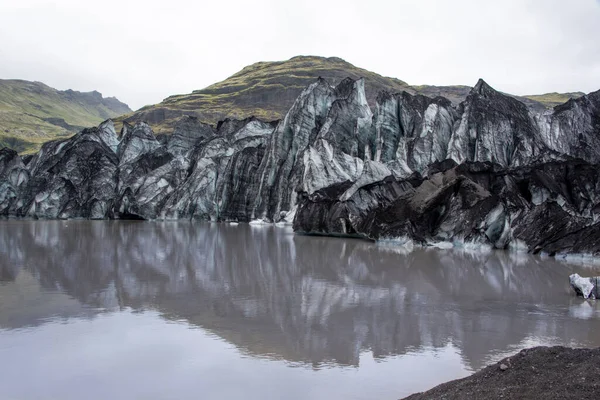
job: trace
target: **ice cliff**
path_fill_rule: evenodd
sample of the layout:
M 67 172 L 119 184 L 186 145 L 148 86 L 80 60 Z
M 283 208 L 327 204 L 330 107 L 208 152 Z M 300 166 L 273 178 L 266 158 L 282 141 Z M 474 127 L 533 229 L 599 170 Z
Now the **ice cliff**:
M 71 138 L 47 143 L 36 155 L 23 157 L 8 149 L 0 149 L 0 214 L 5 217 L 119 219 L 190 219 L 194 220 L 292 222 L 297 232 L 354 236 L 376 239 L 402 238 L 415 243 L 473 243 L 500 248 L 522 248 L 533 252 L 564 253 L 600 253 L 600 229 L 598 223 L 600 204 L 600 90 L 544 112 L 533 111 L 512 97 L 499 92 L 480 79 L 462 104 L 455 106 L 449 100 L 402 93 L 380 93 L 373 111 L 367 102 L 362 81 L 347 78 L 335 87 L 319 78 L 302 92 L 282 121 L 270 124 L 254 118 L 222 121 L 214 127 L 191 117 L 182 117 L 171 134 L 155 136 L 148 124 L 125 125 L 118 134 L 110 120 L 95 128 L 86 129 Z

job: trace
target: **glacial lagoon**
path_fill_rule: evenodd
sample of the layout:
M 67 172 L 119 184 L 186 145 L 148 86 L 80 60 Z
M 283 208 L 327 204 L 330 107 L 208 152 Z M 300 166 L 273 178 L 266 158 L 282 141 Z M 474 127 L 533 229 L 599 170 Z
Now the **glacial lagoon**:
M 418 249 L 408 252 L 392 244 L 383 245 L 361 240 L 296 235 L 287 227 L 175 222 L 112 221 L 0 221 L 0 399 L 104 399 L 108 398 L 247 399 L 396 399 L 469 374 L 498 359 L 534 345 L 600 346 L 600 305 L 574 297 L 568 283 L 568 274 L 600 275 L 600 267 L 584 262 L 574 264 L 515 252 Z

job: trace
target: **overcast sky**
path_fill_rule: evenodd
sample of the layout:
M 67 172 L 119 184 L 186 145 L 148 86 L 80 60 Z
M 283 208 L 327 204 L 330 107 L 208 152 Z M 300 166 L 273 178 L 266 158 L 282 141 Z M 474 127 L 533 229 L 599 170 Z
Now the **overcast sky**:
M 272 0 L 237 1 L 221 0 L 204 1 L 162 0 L 129 1 L 125 0 L 81 1 L 1 0 L 0 5 L 0 78 L 16 78 L 41 81 L 55 88 L 85 91 L 98 90 L 106 96 L 116 96 L 134 109 L 158 102 L 169 95 L 190 92 L 226 78 L 247 65 L 258 61 L 283 60 L 298 55 L 338 56 L 360 67 L 413 84 L 475 84 L 480 76 L 497 89 L 516 94 L 529 94 L 556 91 L 592 91 L 600 89 L 600 0 L 511 0 L 493 1 L 471 0 L 401 0 L 339 1 L 315 0 L 292 1 Z

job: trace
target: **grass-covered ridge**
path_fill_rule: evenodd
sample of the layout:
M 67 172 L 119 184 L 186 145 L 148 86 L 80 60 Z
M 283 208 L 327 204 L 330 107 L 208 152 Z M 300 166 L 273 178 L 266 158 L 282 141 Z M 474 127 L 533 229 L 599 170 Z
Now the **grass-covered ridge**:
M 149 122 L 158 133 L 169 133 L 172 129 L 175 121 L 183 114 L 198 116 L 201 120 L 214 124 L 227 117 L 242 119 L 253 115 L 266 120 L 273 120 L 282 118 L 304 88 L 315 81 L 320 76 L 335 84 L 347 77 L 356 79 L 365 77 L 365 85 L 368 102 L 373 106 L 379 90 L 394 92 L 405 90 L 413 91 L 408 84 L 396 78 L 385 77 L 370 71 L 355 66 L 337 57 L 298 56 L 286 61 L 268 62 L 259 62 L 248 66 L 225 80 L 188 94 L 171 96 L 159 104 L 145 107 L 128 116 L 127 120 L 131 122 L 142 120 Z
M 183 115 L 193 115 L 205 122 L 215 124 L 220 120 L 227 118 L 241 119 L 253 116 L 266 120 L 275 120 L 283 117 L 302 90 L 318 77 L 323 77 L 334 85 L 347 77 L 365 79 L 365 88 L 368 101 L 373 107 L 379 91 L 419 93 L 430 97 L 443 96 L 457 104 L 464 100 L 472 88 L 464 85 L 444 86 L 434 86 L 430 85 L 412 86 L 396 78 L 385 77 L 370 71 L 355 66 L 337 57 L 298 56 L 285 61 L 260 62 L 247 66 L 227 79 L 191 93 L 171 96 L 165 99 L 159 104 L 147 106 L 127 116 L 117 119 L 117 123 L 124 119 L 130 122 L 145 121 L 151 124 L 156 133 L 171 133 L 176 121 Z M 551 94 L 515 97 L 529 106 L 536 109 L 550 108 L 558 104 L 566 102 L 570 97 L 580 97 L 582 93 Z
M 560 93 L 555 92 L 551 93 L 537 95 L 531 95 L 523 96 L 531 100 L 539 102 L 550 108 L 562 104 L 566 102 L 570 99 L 576 99 L 585 95 L 585 93 L 581 92 Z
M 365 88 L 368 102 L 373 106 L 379 91 L 419 93 L 430 97 L 443 96 L 457 104 L 467 96 L 472 87 L 462 85 L 446 86 L 412 86 L 398 79 L 383 76 L 353 65 L 337 57 L 298 56 L 285 61 L 260 62 L 247 66 L 227 79 L 191 93 L 171 96 L 157 104 L 144 107 L 132 113 L 128 106 L 113 98 L 103 98 L 99 92 L 82 93 L 69 90 L 60 92 L 41 83 L 15 80 L 0 80 L 0 146 L 7 146 L 23 153 L 34 152 L 46 141 L 71 135 L 84 127 L 94 126 L 108 118 L 113 118 L 118 128 L 123 119 L 131 122 L 144 121 L 149 123 L 156 133 L 171 133 L 177 120 L 184 115 L 196 116 L 202 121 L 214 124 L 226 118 L 243 119 L 252 116 L 265 120 L 274 120 L 282 118 L 305 87 L 321 76 L 334 85 L 347 77 L 365 79 Z M 555 93 L 515 97 L 529 106 L 538 109 L 550 108 L 565 102 L 570 98 L 580 97 L 583 93 Z
M 19 80 L 0 80 L 0 146 L 7 146 L 23 153 L 34 152 L 46 141 L 71 135 L 84 127 L 94 126 L 107 119 L 131 112 L 128 106 L 115 98 L 104 98 L 99 92 L 79 92 L 71 90 L 61 91 L 52 88 L 42 83 Z

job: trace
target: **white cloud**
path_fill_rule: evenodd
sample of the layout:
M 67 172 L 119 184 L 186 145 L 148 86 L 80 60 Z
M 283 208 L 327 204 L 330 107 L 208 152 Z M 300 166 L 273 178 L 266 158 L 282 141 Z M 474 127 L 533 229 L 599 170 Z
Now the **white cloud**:
M 250 63 L 265 60 L 280 60 L 303 54 L 341 57 L 358 66 L 414 84 L 474 84 L 480 76 L 500 90 L 518 94 L 581 90 L 588 92 L 600 88 L 600 47 L 596 44 L 600 33 L 600 3 L 595 0 L 509 0 L 500 2 L 427 0 L 417 1 L 343 1 L 309 0 L 294 3 L 270 0 L 198 2 L 179 0 L 144 1 L 108 0 L 98 3 L 77 1 L 5 0 L 0 5 L 0 77 L 39 80 L 59 89 L 98 90 L 105 95 L 115 95 L 135 108 L 160 101 L 168 95 L 189 92 L 223 79 Z

